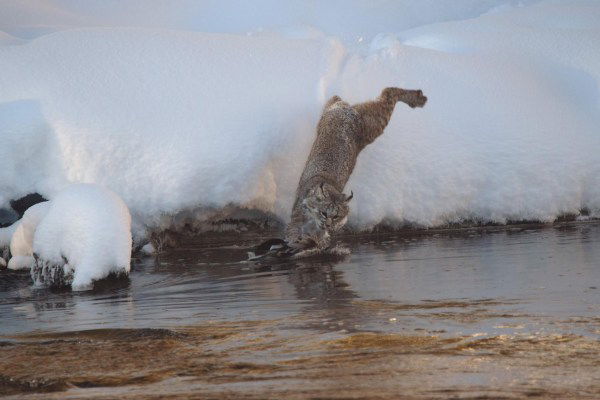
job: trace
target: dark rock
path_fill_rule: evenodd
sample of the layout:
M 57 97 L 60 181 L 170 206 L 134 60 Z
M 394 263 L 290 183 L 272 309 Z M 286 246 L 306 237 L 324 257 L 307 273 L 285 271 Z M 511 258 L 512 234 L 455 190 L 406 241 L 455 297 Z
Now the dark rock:
M 32 206 L 39 203 L 47 201 L 45 198 L 38 193 L 30 193 L 23 197 L 15 200 L 11 200 L 10 205 L 17 214 L 18 212 L 19 219 L 21 218 L 26 210 Z

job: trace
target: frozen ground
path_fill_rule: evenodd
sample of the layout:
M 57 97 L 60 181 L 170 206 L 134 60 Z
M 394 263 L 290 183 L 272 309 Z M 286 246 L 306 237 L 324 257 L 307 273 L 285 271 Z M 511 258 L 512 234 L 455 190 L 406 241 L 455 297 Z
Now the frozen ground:
M 600 3 L 593 1 L 458 1 L 442 5 L 436 1 L 285 1 L 156 1 L 95 2 L 3 0 L 0 23 L 0 205 L 34 190 L 50 199 L 71 182 L 95 182 L 109 187 L 123 198 L 132 212 L 136 234 L 159 223 L 162 216 L 193 209 L 200 220 L 231 204 L 262 210 L 287 220 L 296 184 L 312 141 L 321 106 L 330 95 L 337 94 L 354 103 L 370 99 L 388 85 L 423 89 L 430 101 L 422 111 L 399 105 L 384 135 L 362 153 L 349 186 L 355 193 L 350 224 L 362 230 L 381 222 L 432 226 L 469 219 L 500 222 L 525 219 L 551 221 L 563 214 L 600 211 L 600 115 L 598 82 L 600 77 Z

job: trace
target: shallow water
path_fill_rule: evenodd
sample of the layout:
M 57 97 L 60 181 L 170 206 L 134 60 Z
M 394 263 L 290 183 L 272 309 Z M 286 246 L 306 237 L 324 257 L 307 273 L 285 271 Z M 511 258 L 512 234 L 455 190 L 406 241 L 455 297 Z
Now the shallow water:
M 301 315 L 314 321 L 349 329 L 388 331 L 423 329 L 447 329 L 454 333 L 505 332 L 505 328 L 496 327 L 498 319 L 505 324 L 518 324 L 520 331 L 556 330 L 564 322 L 561 331 L 596 336 L 600 333 L 577 324 L 565 323 L 569 319 L 589 319 L 600 315 L 600 224 L 587 224 L 560 228 L 503 230 L 491 233 L 471 231 L 429 236 L 369 238 L 344 244 L 353 252 L 348 258 L 337 261 L 302 260 L 276 265 L 257 265 L 240 262 L 246 258 L 246 248 L 233 246 L 188 248 L 174 251 L 157 259 L 147 258 L 135 262 L 130 281 L 92 293 L 54 292 L 31 288 L 27 274 L 2 271 L 0 283 L 1 334 L 35 331 L 67 331 L 98 328 L 128 328 L 169 327 L 194 324 L 206 320 L 236 321 L 250 319 L 262 320 Z
M 495 230 L 464 230 L 424 235 L 341 238 L 352 254 L 342 260 L 302 260 L 274 265 L 246 263 L 246 247 L 199 244 L 172 251 L 158 258 L 139 259 L 134 264 L 130 280 L 85 293 L 55 292 L 31 288 L 27 275 L 2 271 L 0 283 L 0 332 L 5 338 L 5 362 L 23 367 L 23 373 L 10 379 L 71 379 L 72 371 L 56 377 L 52 371 L 31 372 L 32 357 L 17 358 L 24 350 L 42 343 L 30 335 L 37 331 L 59 354 L 78 330 L 105 329 L 88 340 L 99 340 L 96 350 L 112 340 L 138 342 L 140 336 L 123 339 L 119 329 L 165 328 L 186 334 L 186 339 L 170 339 L 169 346 L 198 349 L 219 359 L 211 364 L 227 367 L 198 370 L 170 349 L 172 369 L 148 372 L 144 381 L 127 380 L 120 384 L 99 380 L 84 364 L 78 366 L 91 374 L 80 384 L 72 380 L 66 386 L 74 396 L 127 395 L 144 398 L 154 392 L 176 397 L 189 391 L 227 397 L 224 393 L 242 393 L 249 398 L 285 395 L 297 398 L 348 396 L 340 387 L 355 387 L 351 395 L 434 397 L 473 395 L 520 397 L 597 398 L 600 363 L 600 223 L 581 223 L 536 229 L 515 227 Z M 233 363 L 261 363 L 259 367 L 235 367 Z M 319 381 L 332 372 L 327 365 L 336 365 L 340 372 Z M 217 329 L 220 334 L 203 336 L 206 329 Z M 355 379 L 362 374 L 370 376 L 366 381 Z M 114 375 L 128 374 L 112 368 Z M 189 375 L 203 382 L 185 380 Z

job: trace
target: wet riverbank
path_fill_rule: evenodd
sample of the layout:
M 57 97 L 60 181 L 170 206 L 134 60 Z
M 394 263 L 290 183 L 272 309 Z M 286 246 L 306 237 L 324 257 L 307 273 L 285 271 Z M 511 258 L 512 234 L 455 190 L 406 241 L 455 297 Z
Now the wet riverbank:
M 8 396 L 48 398 L 225 398 L 598 398 L 600 387 L 600 223 L 590 222 L 540 228 L 518 227 L 488 231 L 473 229 L 423 235 L 395 235 L 341 239 L 352 253 L 341 260 L 307 260 L 271 265 L 244 263 L 247 247 L 253 240 L 236 245 L 229 240 L 200 243 L 134 262 L 130 281 L 109 285 L 93 293 L 54 292 L 30 289 L 26 275 L 3 272 L 0 287 L 0 313 L 3 319 L 0 342 L 0 393 Z

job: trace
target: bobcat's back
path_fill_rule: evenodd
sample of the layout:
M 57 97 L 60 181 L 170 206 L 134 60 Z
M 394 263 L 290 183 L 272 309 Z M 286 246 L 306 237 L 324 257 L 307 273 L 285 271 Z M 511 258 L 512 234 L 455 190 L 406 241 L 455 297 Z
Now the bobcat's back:
M 342 192 L 355 166 L 358 155 L 361 149 L 357 140 L 362 129 L 362 118 L 356 110 L 344 102 L 339 101 L 325 110 L 317 126 L 317 136 L 313 145 L 299 183 L 297 195 L 300 195 L 315 185 L 315 180 L 323 181 L 335 187 L 338 191 Z

